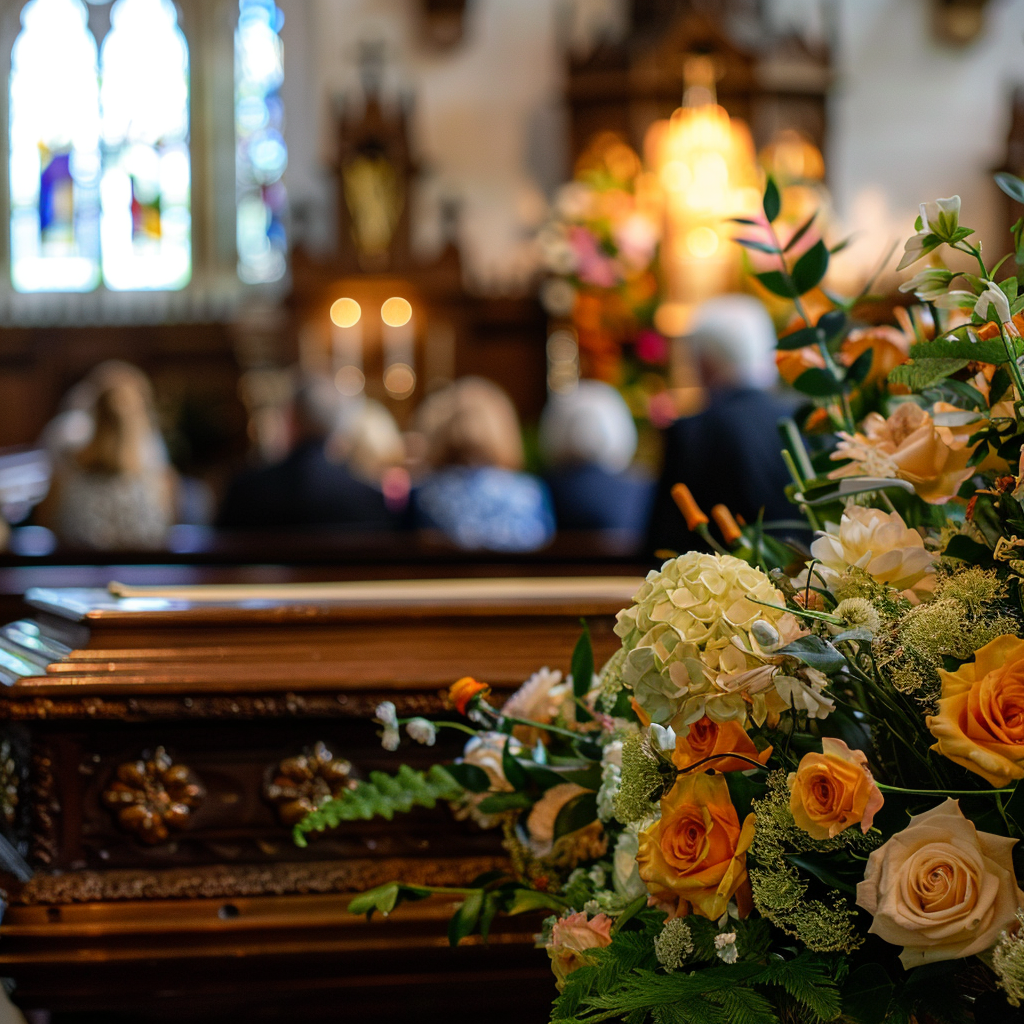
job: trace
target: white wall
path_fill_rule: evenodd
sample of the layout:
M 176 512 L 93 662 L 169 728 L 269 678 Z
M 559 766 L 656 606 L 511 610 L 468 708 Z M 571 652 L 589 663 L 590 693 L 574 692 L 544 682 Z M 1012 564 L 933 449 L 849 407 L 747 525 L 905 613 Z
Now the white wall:
M 416 21 L 418 0 L 278 0 L 285 12 L 287 134 L 291 153 L 288 182 L 293 202 L 311 206 L 311 243 L 325 245 L 333 219 L 328 176 L 322 167 L 330 156 L 331 98 L 357 89 L 359 41 L 383 38 L 388 46 L 393 88 L 416 94 L 415 146 L 429 173 L 420 203 L 419 241 L 426 250 L 438 243 L 439 201 L 448 195 L 462 203 L 462 247 L 471 284 L 488 291 L 516 290 L 527 276 L 532 252 L 526 241 L 543 199 L 567 170 L 560 108 L 564 44 L 583 47 L 620 27 L 624 0 L 470 0 L 465 41 L 449 53 L 436 53 L 423 46 Z M 929 0 L 834 0 L 832 19 L 822 17 L 823 0 L 772 0 L 776 21 L 818 34 L 832 21 L 838 34 L 837 81 L 830 112 L 829 174 L 839 218 L 863 236 L 846 258 L 854 268 L 875 261 L 888 240 L 909 234 L 918 202 L 958 192 L 964 200 L 964 221 L 979 228 L 991 251 L 1007 244 L 995 231 L 997 200 L 988 171 L 1003 156 L 1011 85 L 1024 80 L 1024 0 L 989 0 L 985 36 L 964 50 L 950 48 L 932 38 Z
M 958 193 L 962 199 L 962 221 L 979 230 L 987 252 L 1001 255 L 1010 248 L 1008 236 L 998 225 L 999 199 L 989 171 L 1003 159 L 1009 122 L 1009 98 L 1014 84 L 1024 84 L 1024 0 L 989 0 L 984 35 L 966 49 L 956 49 L 935 40 L 930 27 L 931 0 L 840 0 L 838 26 L 837 82 L 830 110 L 830 144 L 827 163 L 837 210 L 851 228 L 864 230 L 864 261 L 883 248 L 887 238 L 905 238 L 913 229 L 918 203 Z

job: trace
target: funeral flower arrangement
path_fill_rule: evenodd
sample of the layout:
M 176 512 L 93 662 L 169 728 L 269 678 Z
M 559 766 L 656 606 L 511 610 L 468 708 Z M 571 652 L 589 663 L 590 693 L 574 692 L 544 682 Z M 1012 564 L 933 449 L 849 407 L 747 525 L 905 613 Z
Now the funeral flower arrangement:
M 782 338 L 782 352 L 807 350 L 807 367 L 795 380 L 834 429 L 836 444 L 812 458 L 793 429 L 785 436 L 794 502 L 819 533 L 808 551 L 784 571 L 767 559 L 757 524 L 717 536 L 683 489 L 680 506 L 711 551 L 683 554 L 651 572 L 614 627 L 622 646 L 597 673 L 586 634 L 576 648 L 569 676 L 543 668 L 500 707 L 484 681 L 462 678 L 450 688 L 451 717 L 400 721 L 387 702 L 376 710 L 384 746 L 396 750 L 402 735 L 430 744 L 443 726 L 471 733 L 460 760 L 428 771 L 376 776 L 314 812 L 297 829 L 298 839 L 344 820 L 448 801 L 459 817 L 502 830 L 512 869 L 458 891 L 463 900 L 450 925 L 450 940 L 488 933 L 497 914 L 548 912 L 539 941 L 549 954 L 558 990 L 552 1020 L 756 1024 L 774 1022 L 993 1021 L 1024 999 L 1024 867 L 1019 841 L 1024 835 L 1024 475 L 1021 470 L 1024 324 L 1022 221 L 1015 224 L 1011 270 L 999 280 L 959 220 L 958 198 L 925 204 L 900 266 L 932 259 L 905 287 L 923 303 L 908 320 L 916 335 L 902 362 L 869 386 L 874 348 L 844 359 L 855 307 L 836 298 L 812 325 L 801 298 L 821 282 L 830 252 L 820 241 L 793 262 L 774 239 L 778 194 L 769 181 L 761 220 L 744 224 L 744 240 L 778 259 L 761 283 L 793 302 L 803 323 Z M 353 912 L 384 912 L 437 891 L 395 882 L 354 899 Z M 937 262 L 944 249 L 970 257 L 957 271 Z M 1004 175 L 1001 187 L 1024 204 L 1024 183 Z

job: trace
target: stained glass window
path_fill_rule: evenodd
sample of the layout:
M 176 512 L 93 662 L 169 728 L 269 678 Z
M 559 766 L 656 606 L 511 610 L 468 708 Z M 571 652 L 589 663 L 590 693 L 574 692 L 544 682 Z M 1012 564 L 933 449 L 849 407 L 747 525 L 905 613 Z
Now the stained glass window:
M 179 27 L 175 7 L 171 0 L 117 0 L 111 9 L 111 29 L 101 48 L 101 134 L 103 153 L 101 234 L 103 277 L 111 290 L 184 288 L 191 276 L 191 243 L 189 123 L 189 59 L 187 43 Z
M 99 188 L 100 184 L 99 105 L 96 43 L 87 26 L 87 10 L 81 0 L 32 0 L 21 10 L 22 29 L 12 49 L 9 98 L 9 163 L 12 284 L 19 291 L 90 291 L 99 284 Z
M 247 283 L 271 282 L 282 277 L 286 268 L 287 243 L 285 221 L 287 198 L 282 178 L 287 162 L 287 148 L 282 134 L 284 110 L 281 95 L 283 80 L 283 49 L 279 33 L 283 24 L 283 15 L 272 0 L 239 0 L 239 20 L 235 41 L 235 93 L 238 274 Z

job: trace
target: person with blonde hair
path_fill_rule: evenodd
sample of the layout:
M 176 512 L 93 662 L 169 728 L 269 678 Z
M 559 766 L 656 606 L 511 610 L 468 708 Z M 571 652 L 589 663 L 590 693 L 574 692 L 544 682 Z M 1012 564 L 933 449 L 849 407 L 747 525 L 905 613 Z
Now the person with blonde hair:
M 506 393 L 493 382 L 477 377 L 465 377 L 428 397 L 419 411 L 418 426 L 425 439 L 425 458 L 432 471 L 413 493 L 416 525 L 440 530 L 459 547 L 512 552 L 534 550 L 548 544 L 554 535 L 554 517 L 547 487 L 535 477 L 522 471 L 525 460 L 518 415 Z
M 638 443 L 638 434 L 632 415 L 621 394 L 609 384 L 595 380 L 581 380 L 570 393 L 552 395 L 541 416 L 539 436 L 541 451 L 549 468 L 545 477 L 553 496 L 559 529 L 616 530 L 643 537 L 653 497 L 654 480 L 630 468 Z
M 136 367 L 118 360 L 101 364 L 69 392 L 62 410 L 43 434 L 55 466 L 50 494 L 39 512 L 42 519 L 49 522 L 61 542 L 70 546 L 103 550 L 141 550 L 160 547 L 173 520 L 176 480 L 158 427 L 151 384 L 145 374 Z

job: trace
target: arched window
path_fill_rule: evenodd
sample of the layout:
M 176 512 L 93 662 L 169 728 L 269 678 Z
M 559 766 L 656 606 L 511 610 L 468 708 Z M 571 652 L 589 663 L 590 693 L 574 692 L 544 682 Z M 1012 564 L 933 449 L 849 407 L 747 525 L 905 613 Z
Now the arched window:
M 87 26 L 87 10 L 81 0 L 32 0 L 22 9 L 22 28 L 12 49 L 9 97 L 10 250 L 12 283 L 18 291 L 90 291 L 98 285 L 100 277 L 99 211 L 100 160 L 99 129 L 100 125 L 96 43 Z
M 285 274 L 287 246 L 285 227 L 286 194 L 282 179 L 287 162 L 287 149 L 283 135 L 284 110 L 280 91 L 284 80 L 283 49 L 279 34 L 284 18 L 273 0 L 240 0 L 238 26 L 235 39 L 235 95 L 238 274 L 247 283 L 271 282 L 279 279 Z
M 184 287 L 191 277 L 191 175 L 189 145 L 189 55 L 172 0 L 117 0 L 111 10 L 111 29 L 101 48 L 101 134 L 103 154 L 101 232 L 103 277 L 108 287 L 115 290 L 176 289 Z

